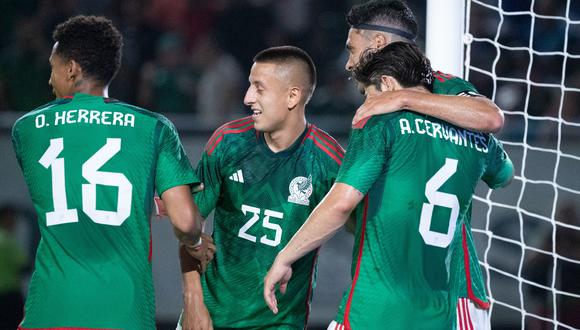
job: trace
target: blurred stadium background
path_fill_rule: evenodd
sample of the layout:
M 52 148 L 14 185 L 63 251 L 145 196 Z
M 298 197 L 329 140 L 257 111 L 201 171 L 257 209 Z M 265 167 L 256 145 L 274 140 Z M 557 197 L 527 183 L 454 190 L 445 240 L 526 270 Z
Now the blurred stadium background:
M 348 28 L 344 17 L 350 6 L 361 1 L 337 0 L 77 0 L 1 0 L 0 7 L 0 143 L 1 164 L 0 220 L 17 219 L 14 236 L 32 264 L 39 236 L 31 203 L 11 147 L 10 130 L 13 123 L 23 113 L 51 100 L 51 91 L 47 83 L 50 72 L 48 58 L 52 45 L 51 33 L 55 25 L 76 14 L 107 15 L 123 33 L 125 44 L 122 68 L 110 88 L 110 96 L 165 114 L 176 124 L 192 162 L 196 163 L 211 132 L 224 121 L 249 114 L 242 102 L 253 55 L 260 50 L 273 45 L 292 44 L 307 50 L 315 60 L 319 74 L 318 87 L 307 111 L 310 120 L 337 137 L 345 147 L 352 113 L 362 101 L 344 71 L 347 55 L 344 45 Z M 580 328 L 580 180 L 578 174 L 580 161 L 580 3 L 576 0 L 474 0 L 469 2 L 467 32 L 473 37 L 468 40 L 465 74 L 481 93 L 493 99 L 506 113 L 506 123 L 500 135 L 516 166 L 516 180 L 509 188 L 491 194 L 482 186 L 473 207 L 478 248 L 494 303 L 492 322 L 494 329 L 549 329 Z M 333 317 L 341 294 L 349 281 L 352 238 L 344 231 L 322 248 L 309 328 L 324 328 Z M 153 259 L 159 329 L 173 328 L 181 308 L 181 295 L 175 243 L 167 221 L 153 220 Z M 421 27 L 425 27 L 426 0 L 409 0 Z M 424 48 L 426 31 L 420 29 L 418 43 Z M 25 291 L 28 272 L 22 282 Z

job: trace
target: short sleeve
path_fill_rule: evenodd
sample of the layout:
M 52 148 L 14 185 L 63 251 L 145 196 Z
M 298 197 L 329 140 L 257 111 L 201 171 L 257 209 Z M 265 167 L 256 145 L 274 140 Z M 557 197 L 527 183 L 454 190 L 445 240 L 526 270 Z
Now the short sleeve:
M 336 181 L 342 183 L 350 185 L 365 195 L 383 171 L 388 158 L 387 152 L 389 143 L 389 135 L 386 126 L 386 121 L 381 120 L 382 115 L 376 117 L 372 117 L 360 128 L 355 127 L 352 129 L 346 153 Z
M 181 185 L 196 185 L 200 183 L 190 164 L 189 160 L 181 143 L 177 132 L 174 126 L 169 122 L 160 122 L 159 148 L 157 162 L 155 180 L 156 190 L 160 196 L 168 189 Z
M 221 175 L 220 154 L 221 149 L 219 148 L 210 154 L 205 150 L 200 161 L 198 164 L 196 173 L 201 182 L 204 184 L 204 189 L 195 195 L 195 200 L 200 210 L 201 215 L 206 218 L 216 206 L 221 192 L 222 179 Z
M 492 189 L 504 187 L 510 183 L 514 174 L 514 167 L 509 157 L 503 148 L 502 144 L 494 137 L 490 134 L 488 141 L 488 148 L 489 152 L 485 171 L 481 179 Z

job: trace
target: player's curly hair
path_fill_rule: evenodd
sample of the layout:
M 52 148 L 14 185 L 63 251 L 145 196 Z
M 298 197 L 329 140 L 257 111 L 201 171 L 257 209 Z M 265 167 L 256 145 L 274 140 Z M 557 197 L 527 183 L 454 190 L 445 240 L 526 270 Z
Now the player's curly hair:
M 404 42 L 394 42 L 379 50 L 374 50 L 370 49 L 363 53 L 361 60 L 352 72 L 354 78 L 365 86 L 373 85 L 380 90 L 381 80 L 381 76 L 386 75 L 395 78 L 402 87 L 410 87 L 423 86 L 432 92 L 433 80 L 433 71 L 429 60 L 415 44 Z
M 58 44 L 55 53 L 67 60 L 73 60 L 78 63 L 87 77 L 103 84 L 107 86 L 117 73 L 121 62 L 123 41 L 120 32 L 115 28 L 110 20 L 101 16 L 88 16 L 80 15 L 75 16 L 60 24 L 56 27 L 53 33 L 53 38 Z
M 398 28 L 414 36 L 417 36 L 417 22 L 412 11 L 405 2 L 401 1 L 372 0 L 359 5 L 353 6 L 348 13 L 346 19 L 350 27 L 362 24 L 372 24 L 381 26 Z

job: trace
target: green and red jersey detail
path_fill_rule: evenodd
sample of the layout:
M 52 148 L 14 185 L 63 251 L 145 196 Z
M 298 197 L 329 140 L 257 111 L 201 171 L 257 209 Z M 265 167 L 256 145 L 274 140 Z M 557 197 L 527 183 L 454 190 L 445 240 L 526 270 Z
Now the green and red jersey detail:
M 227 123 L 217 129 L 209 140 L 196 172 L 206 188 L 194 197 L 204 218 L 214 211 L 214 228 L 213 237 L 218 248 L 215 257 L 202 278 L 205 302 L 212 317 L 214 328 L 302 329 L 306 326 L 316 275 L 316 251 L 308 254 L 293 265 L 294 275 L 288 286 L 288 292 L 279 299 L 280 313 L 274 316 L 265 304 L 262 297 L 263 279 L 277 254 L 287 243 L 330 189 L 335 179 L 344 154 L 342 147 L 327 133 L 309 123 L 304 131 L 288 149 L 277 153 L 271 151 L 265 141 L 264 134 L 255 130 L 251 116 Z

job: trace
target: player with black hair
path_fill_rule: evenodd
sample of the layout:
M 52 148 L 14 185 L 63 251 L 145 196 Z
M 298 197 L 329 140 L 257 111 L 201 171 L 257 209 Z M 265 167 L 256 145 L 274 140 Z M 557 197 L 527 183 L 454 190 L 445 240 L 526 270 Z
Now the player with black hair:
M 387 113 L 404 109 L 408 109 L 421 113 L 439 118 L 464 128 L 485 133 L 493 133 L 498 131 L 502 128 L 504 120 L 502 111 L 490 100 L 479 93 L 473 85 L 462 79 L 434 70 L 434 83 L 433 94 L 427 95 L 418 95 L 415 91 L 407 90 L 401 90 L 386 94 L 380 93 L 374 96 L 366 98 L 365 102 L 358 110 L 353 120 L 353 124 L 370 115 Z M 347 15 L 347 21 L 350 27 L 348 34 L 346 45 L 349 55 L 345 68 L 350 72 L 360 59 L 361 54 L 368 49 L 378 50 L 395 41 L 415 42 L 418 29 L 414 14 L 404 1 L 372 0 L 361 4 L 353 6 Z
M 480 177 L 493 189 L 507 185 L 513 177 L 513 166 L 499 142 L 492 135 L 472 132 L 438 119 L 406 110 L 364 119 L 353 126 L 346 155 L 334 185 L 301 228 L 279 254 L 264 281 L 264 298 L 274 313 L 282 312 L 284 307 L 278 304 L 275 294 L 277 283 L 283 294 L 291 281 L 294 261 L 318 247 L 344 225 L 352 211 L 357 213 L 355 240 L 352 267 L 352 284 L 344 293 L 337 317 L 327 329 L 451 329 L 461 324 L 455 311 L 458 299 L 463 294 L 465 261 L 477 265 L 477 260 L 465 260 L 461 252 L 466 246 L 465 235 L 470 235 L 470 214 L 472 197 Z M 433 79 L 430 63 L 414 44 L 395 41 L 377 51 L 366 51 L 352 72 L 367 96 L 404 90 L 429 95 Z M 484 312 L 472 309 L 473 322 L 486 321 Z M 356 208 L 362 202 L 363 208 Z
M 85 328 L 142 330 L 155 328 L 155 306 L 151 267 L 150 215 L 155 189 L 164 201 L 176 234 L 182 243 L 191 249 L 197 245 L 201 234 L 201 218 L 192 197 L 192 187 L 199 187 L 199 182 L 188 160 L 173 124 L 162 116 L 108 97 L 108 86 L 120 67 L 122 36 L 108 18 L 92 16 L 75 16 L 56 27 L 53 35 L 55 42 L 49 61 L 52 69 L 49 82 L 57 98 L 20 118 L 13 126 L 12 136 L 14 148 L 37 213 L 41 236 L 25 308 L 25 315 L 19 329 L 76 329 Z
M 214 329 L 304 329 L 307 323 L 316 271 L 316 251 L 312 252 L 297 260 L 294 268 L 296 278 L 288 285 L 288 294 L 279 300 L 285 310 L 277 315 L 272 314 L 262 300 L 262 279 L 277 254 L 304 222 L 308 216 L 329 190 L 337 175 L 344 151 L 332 137 L 306 120 L 305 111 L 316 85 L 316 69 L 309 55 L 297 47 L 284 46 L 268 48 L 256 54 L 249 76 L 249 86 L 243 102 L 251 109 L 252 115 L 226 124 L 217 129 L 208 142 L 196 172 L 206 188 L 195 199 L 204 218 L 214 209 L 214 238 L 217 249 L 215 257 L 202 276 L 196 271 L 184 272 L 184 308 L 181 326 L 185 329 L 208 329 L 213 324 Z

